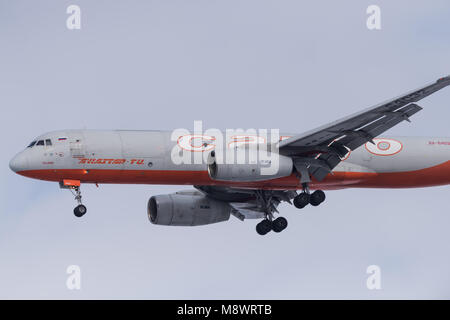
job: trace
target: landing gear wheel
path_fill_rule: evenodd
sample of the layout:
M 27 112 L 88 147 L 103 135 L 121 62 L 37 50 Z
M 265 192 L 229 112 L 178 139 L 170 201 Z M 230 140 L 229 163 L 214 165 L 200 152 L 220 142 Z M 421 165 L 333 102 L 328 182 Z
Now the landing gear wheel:
M 272 229 L 273 231 L 278 233 L 282 231 L 286 228 L 288 224 L 287 220 L 283 217 L 279 217 L 273 221 L 272 224 Z
M 310 204 L 313 206 L 317 206 L 322 203 L 325 199 L 325 193 L 321 190 L 317 190 L 313 192 L 310 197 Z
M 295 197 L 293 203 L 296 208 L 301 209 L 305 207 L 310 201 L 310 195 L 307 193 L 303 192 L 301 193 Z
M 264 219 L 256 225 L 256 230 L 259 235 L 264 235 L 271 231 L 272 229 L 272 222 L 266 219 Z
M 75 197 L 76 202 L 77 200 L 78 206 L 74 208 L 73 212 L 76 217 L 81 217 L 85 215 L 87 211 L 87 207 L 83 205 L 81 199 L 82 199 L 80 187 L 79 183 L 78 181 L 78 185 L 70 185 L 66 186 L 63 181 L 60 184 L 61 188 L 66 188 L 70 190 Z
M 87 212 L 87 208 L 83 205 L 82 204 L 78 205 L 78 206 L 74 208 L 74 215 L 77 217 L 81 217 Z

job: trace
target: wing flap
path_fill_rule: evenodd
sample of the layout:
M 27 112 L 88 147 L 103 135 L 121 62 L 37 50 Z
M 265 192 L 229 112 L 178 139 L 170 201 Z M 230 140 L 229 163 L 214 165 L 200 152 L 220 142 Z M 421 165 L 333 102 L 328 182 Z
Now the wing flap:
M 411 104 L 404 107 L 399 110 L 394 112 L 384 113 L 384 115 L 378 119 L 370 123 L 355 131 L 347 132 L 346 136 L 339 140 L 339 142 L 345 145 L 349 149 L 353 150 L 364 144 L 379 135 L 403 121 L 408 121 L 411 116 L 423 109 L 421 107 L 415 104 Z

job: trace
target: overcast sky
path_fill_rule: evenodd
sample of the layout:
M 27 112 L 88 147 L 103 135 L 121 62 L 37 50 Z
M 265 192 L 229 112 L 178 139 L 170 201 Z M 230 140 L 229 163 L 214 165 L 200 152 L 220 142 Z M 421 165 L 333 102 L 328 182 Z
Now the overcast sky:
M 299 210 L 286 204 L 279 208 L 289 222 L 288 228 L 280 234 L 258 236 L 254 229 L 257 221 L 241 222 L 232 217 L 228 223 L 189 228 L 154 226 L 147 219 L 146 206 L 149 196 L 184 190 L 188 186 L 147 186 L 119 185 L 81 186 L 88 213 L 80 220 L 72 212 L 75 202 L 69 191 L 59 189 L 58 184 L 28 179 L 15 174 L 8 169 L 8 161 L 36 136 L 47 131 L 69 128 L 109 129 L 192 129 L 194 120 L 202 120 L 206 128 L 278 128 L 283 131 L 300 133 L 408 91 L 450 73 L 450 3 L 446 1 L 261 1 L 181 1 L 14 1 L 0 0 L 0 130 L 2 135 L 0 198 L 0 298 L 185 298 L 189 299 L 244 298 L 450 298 L 450 245 L 449 187 L 402 190 L 353 189 L 327 192 L 327 202 L 318 207 Z M 412 122 L 399 125 L 384 135 L 449 136 L 450 92 L 447 88 L 420 102 L 424 110 L 413 117 Z M 82 274 L 82 289 L 71 291 L 66 288 L 66 267 L 79 264 Z M 381 7 L 381 30 L 371 31 L 366 28 L 366 9 L 372 3 Z M 72 3 L 81 7 L 81 30 L 68 30 L 66 9 Z M 368 290 L 366 268 L 374 264 L 381 267 L 381 290 Z

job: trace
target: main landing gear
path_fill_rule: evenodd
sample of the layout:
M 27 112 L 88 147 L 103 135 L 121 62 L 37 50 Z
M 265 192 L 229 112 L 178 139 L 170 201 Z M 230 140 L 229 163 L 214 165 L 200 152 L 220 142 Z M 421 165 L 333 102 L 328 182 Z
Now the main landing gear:
M 293 203 L 295 207 L 301 209 L 305 207 L 306 205 L 310 204 L 313 206 L 317 206 L 324 202 L 326 197 L 325 198 L 325 193 L 321 190 L 317 190 L 312 193 L 310 193 L 309 189 L 308 184 L 304 184 L 303 187 L 303 191 L 298 195 L 294 198 Z
M 75 186 L 71 188 L 70 189 L 74 195 L 76 200 L 78 204 L 79 205 L 75 207 L 73 211 L 75 216 L 78 217 L 82 217 L 87 211 L 87 210 L 86 206 L 83 205 L 81 199 L 82 198 L 80 188 L 79 186 Z
M 282 231 L 286 228 L 288 224 L 287 220 L 283 217 L 279 217 L 273 220 L 267 218 L 263 220 L 256 225 L 256 230 L 259 235 L 264 235 L 270 232 L 271 231 L 278 233 Z
M 273 194 L 264 190 L 257 190 L 256 195 L 257 199 L 263 209 L 265 217 L 263 220 L 256 225 L 256 230 L 259 235 L 264 235 L 272 231 L 278 233 L 282 231 L 286 228 L 288 224 L 287 220 L 283 217 L 279 217 L 274 219 L 273 213 L 277 211 L 276 207 L 280 201 L 276 198 L 274 198 Z

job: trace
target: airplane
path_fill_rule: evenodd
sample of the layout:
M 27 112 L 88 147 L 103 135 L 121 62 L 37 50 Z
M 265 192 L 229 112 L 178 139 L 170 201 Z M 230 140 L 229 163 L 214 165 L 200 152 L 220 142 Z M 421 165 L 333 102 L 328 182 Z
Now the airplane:
M 269 142 L 265 137 L 244 134 L 223 142 L 232 148 L 249 152 L 249 144 L 264 146 L 268 152 L 279 157 L 278 171 L 262 175 L 262 168 L 267 165 L 267 161 L 259 160 L 247 163 L 223 163 L 219 161 L 216 153 L 220 148 L 220 143 L 216 143 L 215 137 L 204 134 L 189 134 L 173 137 L 173 132 L 165 131 L 111 130 L 64 130 L 47 133 L 36 138 L 10 161 L 9 166 L 17 174 L 31 178 L 56 182 L 63 188 L 71 190 L 77 202 L 74 213 L 77 218 L 88 212 L 86 206 L 82 204 L 80 186 L 85 183 L 102 184 L 145 184 L 192 185 L 194 189 L 163 195 L 151 196 L 147 204 L 147 214 L 151 223 L 159 225 L 184 226 L 196 226 L 228 221 L 231 215 L 241 220 L 250 219 L 261 219 L 256 225 L 257 234 L 264 235 L 271 231 L 278 233 L 284 230 L 288 223 L 285 217 L 276 217 L 278 204 L 285 201 L 300 209 L 309 205 L 318 207 L 325 199 L 324 190 L 333 190 L 345 188 L 407 188 L 446 185 L 450 183 L 450 138 L 440 137 L 379 137 L 382 133 L 404 121 L 410 122 L 410 117 L 422 109 L 416 102 L 445 87 L 450 85 L 450 75 L 423 87 L 302 134 L 282 134 L 278 140 Z M 174 163 L 173 154 L 194 154 L 199 151 L 207 156 L 208 162 L 194 163 Z

